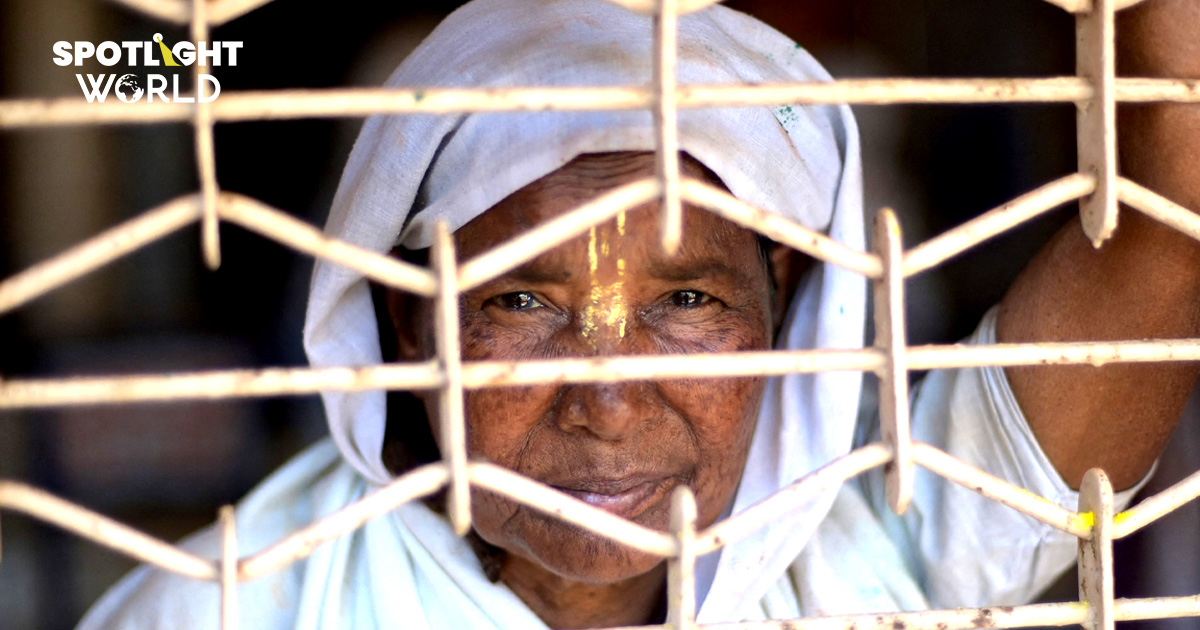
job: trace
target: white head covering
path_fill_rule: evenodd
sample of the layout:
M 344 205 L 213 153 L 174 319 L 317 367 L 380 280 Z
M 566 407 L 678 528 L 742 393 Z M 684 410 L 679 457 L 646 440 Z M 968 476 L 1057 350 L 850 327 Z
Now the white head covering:
M 325 229 L 328 235 L 376 252 L 388 252 L 403 230 L 402 243 L 411 249 L 430 246 L 433 223 L 442 218 L 455 230 L 522 187 L 559 168 L 583 152 L 652 151 L 656 145 L 649 111 L 376 116 L 366 121 L 347 164 Z M 397 69 L 386 85 L 409 87 L 600 86 L 649 84 L 652 74 L 652 21 L 600 0 L 474 0 L 451 15 Z M 824 232 L 853 248 L 862 248 L 864 238 L 857 129 L 848 107 L 783 107 L 683 110 L 679 116 L 680 146 L 718 175 L 735 197 Z M 767 385 L 749 458 L 732 510 L 739 511 L 850 449 L 862 378 L 857 371 L 772 378 Z M 761 83 L 827 81 L 831 79 L 812 57 L 780 33 L 747 16 L 717 5 L 679 19 L 678 83 Z M 303 337 L 312 366 L 361 366 L 382 362 L 374 311 L 366 280 L 355 272 L 320 259 L 315 267 Z M 835 495 L 832 491 L 798 513 L 723 551 L 700 619 L 729 619 L 741 616 L 776 581 L 824 517 Z M 833 265 L 818 265 L 801 283 L 778 342 L 784 348 L 860 348 L 863 343 L 865 280 Z M 391 480 L 381 458 L 386 416 L 384 391 L 322 393 L 331 433 L 344 458 L 372 484 Z

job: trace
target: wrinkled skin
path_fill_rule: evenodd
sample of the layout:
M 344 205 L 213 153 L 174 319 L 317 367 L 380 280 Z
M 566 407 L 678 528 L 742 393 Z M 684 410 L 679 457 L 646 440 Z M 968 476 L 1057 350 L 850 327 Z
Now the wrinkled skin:
M 460 303 L 463 360 L 539 360 L 555 358 L 761 350 L 770 346 L 795 271 L 788 249 L 773 247 L 767 265 L 755 234 L 702 210 L 685 206 L 685 231 L 680 253 L 668 258 L 659 245 L 657 202 L 633 210 L 465 294 Z M 465 394 L 469 457 L 497 463 L 650 528 L 667 531 L 672 490 L 686 484 L 696 496 L 701 528 L 714 522 L 731 501 L 742 472 L 765 381 L 755 378 L 716 379 L 490 388 Z M 484 540 L 509 552 L 500 577 L 554 628 L 647 622 L 660 602 L 665 572 L 660 558 L 636 552 L 478 489 L 472 496 L 473 525 Z M 651 154 L 618 153 L 586 155 L 520 190 L 458 230 L 454 237 L 460 260 L 474 257 L 611 189 L 654 173 Z M 388 297 L 402 359 L 424 359 L 434 354 L 431 305 L 393 292 Z M 438 418 L 437 395 L 423 395 L 428 417 Z M 707 171 L 688 158 L 684 174 L 703 179 Z

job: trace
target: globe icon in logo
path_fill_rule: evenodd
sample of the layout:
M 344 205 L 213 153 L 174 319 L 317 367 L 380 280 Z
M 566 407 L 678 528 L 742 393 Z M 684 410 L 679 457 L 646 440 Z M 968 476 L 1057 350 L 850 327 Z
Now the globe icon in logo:
M 133 74 L 127 74 L 118 78 L 116 82 L 115 89 L 117 95 L 120 100 L 126 103 L 132 103 L 136 102 L 142 97 L 144 92 L 139 82 L 138 77 Z

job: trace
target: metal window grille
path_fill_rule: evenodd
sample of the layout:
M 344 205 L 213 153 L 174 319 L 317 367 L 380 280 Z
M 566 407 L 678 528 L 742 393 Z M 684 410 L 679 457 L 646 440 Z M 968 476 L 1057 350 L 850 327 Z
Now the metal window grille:
M 470 527 L 469 488 L 484 488 L 630 547 L 669 559 L 669 628 L 695 628 L 694 558 L 736 541 L 819 492 L 886 463 L 889 504 L 900 510 L 910 498 L 916 465 L 1079 538 L 1080 602 L 742 623 L 742 628 L 883 628 L 901 624 L 911 630 L 975 628 L 982 613 L 997 627 L 1081 624 L 1089 630 L 1112 630 L 1117 620 L 1200 616 L 1200 596 L 1114 600 L 1112 544 L 1200 495 L 1200 472 L 1121 514 L 1113 514 L 1112 490 L 1103 474 L 1087 474 L 1077 511 L 1068 510 L 910 438 L 908 423 L 907 371 L 967 367 L 1200 361 L 1200 340 L 998 344 L 978 347 L 905 345 L 903 281 L 1065 203 L 1081 199 L 1084 230 L 1094 242 L 1104 241 L 1116 226 L 1118 201 L 1200 241 L 1200 216 L 1116 174 L 1116 102 L 1200 102 L 1200 82 L 1171 79 L 1128 79 L 1115 77 L 1114 13 L 1140 0 L 1046 0 L 1076 15 L 1078 75 L 1041 79 L 874 79 L 774 85 L 675 85 L 676 16 L 710 5 L 716 0 L 610 0 L 630 10 L 654 15 L 655 71 L 652 85 L 598 88 L 422 89 L 342 89 L 226 93 L 217 101 L 192 105 L 91 103 L 73 99 L 0 101 L 0 128 L 186 122 L 193 126 L 200 190 L 164 204 L 0 282 L 1 314 L 194 222 L 201 222 L 204 258 L 211 268 L 220 264 L 217 223 L 230 221 L 302 252 L 343 264 L 382 284 L 438 300 L 438 358 L 425 363 L 354 368 L 278 368 L 86 378 L 0 380 L 0 408 L 308 394 L 326 390 L 441 389 L 441 428 L 447 439 L 443 461 L 411 471 L 357 502 L 247 557 L 237 557 L 233 507 L 220 510 L 224 556 L 212 562 L 71 503 L 21 483 L 0 480 L 0 509 L 22 512 L 161 569 L 221 585 L 221 617 L 227 630 L 235 627 L 238 585 L 303 559 L 315 548 L 398 506 L 447 488 L 449 517 L 459 533 Z M 649 108 L 656 116 L 658 175 L 623 187 L 471 260 L 457 260 L 447 229 L 439 229 L 429 270 L 327 238 L 317 229 L 254 199 L 221 190 L 216 180 L 212 133 L 215 122 L 451 112 Z M 769 375 L 834 370 L 870 371 L 879 376 L 883 439 L 838 458 L 749 510 L 697 532 L 694 499 L 685 490 L 674 498 L 670 533 L 653 531 L 577 502 L 506 469 L 466 460 L 462 398 L 464 389 L 543 383 L 595 383 L 657 378 Z M 655 198 L 662 198 L 663 246 L 669 250 L 680 242 L 682 201 L 697 205 L 803 252 L 871 278 L 875 288 L 876 344 L 861 350 L 801 350 L 521 362 L 461 362 L 458 349 L 457 295 L 554 247 L 619 213 Z M 874 252 L 858 252 L 807 228 L 744 203 L 715 188 L 679 175 L 675 121 L 679 108 L 790 103 L 1005 103 L 1072 102 L 1078 105 L 1079 172 L 1054 181 L 905 252 L 894 213 L 886 209 L 875 216 Z M 154 18 L 190 26 L 192 41 L 208 41 L 208 30 L 271 0 L 118 0 Z

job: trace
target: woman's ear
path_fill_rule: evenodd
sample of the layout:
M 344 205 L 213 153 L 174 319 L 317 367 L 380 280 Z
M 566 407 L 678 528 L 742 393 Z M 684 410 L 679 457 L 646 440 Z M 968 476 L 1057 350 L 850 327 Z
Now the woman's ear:
M 812 257 L 779 243 L 771 243 L 769 251 L 770 269 L 775 290 L 772 297 L 772 310 L 774 330 L 777 334 L 793 298 L 797 287 L 802 277 L 812 266 L 815 261 Z

